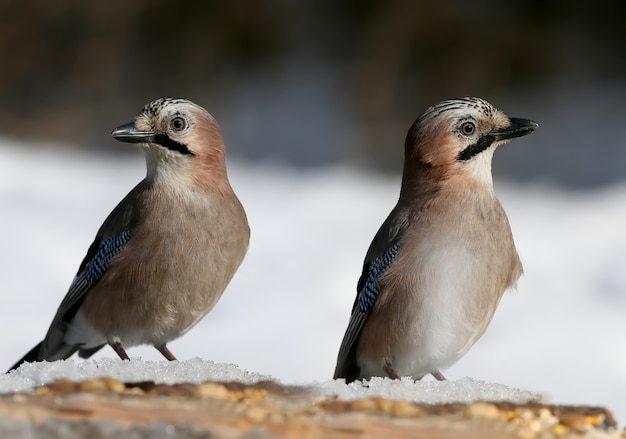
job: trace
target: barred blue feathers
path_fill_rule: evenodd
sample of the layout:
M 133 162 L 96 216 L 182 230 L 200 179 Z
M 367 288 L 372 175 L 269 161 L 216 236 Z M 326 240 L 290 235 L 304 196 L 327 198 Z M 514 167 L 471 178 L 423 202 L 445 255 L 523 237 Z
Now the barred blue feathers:
M 130 230 L 127 230 L 116 236 L 107 238 L 100 241 L 98 249 L 92 259 L 85 265 L 85 272 L 87 281 L 93 284 L 99 280 L 106 271 L 110 260 L 120 252 L 127 244 L 131 236 Z
M 369 267 L 366 281 L 360 296 L 359 306 L 360 312 L 365 313 L 370 311 L 373 307 L 380 292 L 380 279 L 390 266 L 398 253 L 399 247 L 399 243 L 397 243 L 391 247 L 381 256 L 374 260 L 374 261 Z

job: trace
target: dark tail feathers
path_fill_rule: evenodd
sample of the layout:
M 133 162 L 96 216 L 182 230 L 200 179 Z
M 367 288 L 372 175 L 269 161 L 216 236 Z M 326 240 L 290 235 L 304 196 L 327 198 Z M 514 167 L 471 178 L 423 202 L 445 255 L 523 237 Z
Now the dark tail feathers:
M 7 373 L 18 368 L 22 363 L 27 362 L 31 362 L 40 361 L 39 356 L 40 351 L 43 341 L 42 341 L 32 349 L 21 359 L 8 370 Z

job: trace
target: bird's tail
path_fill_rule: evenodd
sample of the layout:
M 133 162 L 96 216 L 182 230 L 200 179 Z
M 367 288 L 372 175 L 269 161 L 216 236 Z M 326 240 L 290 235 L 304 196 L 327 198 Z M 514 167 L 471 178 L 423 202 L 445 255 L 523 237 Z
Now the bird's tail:
M 49 343 L 44 347 L 45 339 L 32 349 L 22 358 L 10 368 L 7 372 L 17 369 L 22 363 L 26 362 L 49 361 L 54 361 L 62 359 L 66 359 L 73 355 L 79 348 L 78 346 L 61 343 L 50 349 Z M 102 346 L 86 351 L 91 355 Z
M 18 368 L 22 363 L 27 362 L 31 362 L 40 361 L 39 357 L 41 348 L 43 343 L 43 341 L 38 344 L 8 370 L 7 373 Z
M 92 348 L 82 348 L 78 349 L 78 353 L 79 357 L 84 359 L 89 358 L 98 351 L 106 345 L 100 345 Z

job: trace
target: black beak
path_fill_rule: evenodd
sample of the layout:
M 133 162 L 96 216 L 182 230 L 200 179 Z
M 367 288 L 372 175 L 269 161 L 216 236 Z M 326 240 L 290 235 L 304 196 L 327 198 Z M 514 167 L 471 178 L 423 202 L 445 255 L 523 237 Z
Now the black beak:
M 131 143 L 150 143 L 154 142 L 157 133 L 151 131 L 143 132 L 137 130 L 134 123 L 130 122 L 131 123 L 124 124 L 114 129 L 111 134 L 112 137 L 119 141 Z
M 531 120 L 519 118 L 509 118 L 510 126 L 506 128 L 498 129 L 491 131 L 490 133 L 495 139 L 497 141 L 519 137 L 526 135 L 536 130 L 539 126 L 537 123 Z

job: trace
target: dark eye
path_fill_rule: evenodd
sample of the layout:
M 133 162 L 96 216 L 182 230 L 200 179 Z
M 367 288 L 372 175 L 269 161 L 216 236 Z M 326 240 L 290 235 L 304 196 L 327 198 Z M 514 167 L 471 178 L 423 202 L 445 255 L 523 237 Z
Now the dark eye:
M 461 133 L 467 136 L 474 134 L 476 128 L 474 123 L 470 122 L 465 122 L 460 126 Z
M 186 120 L 181 117 L 174 117 L 170 122 L 170 126 L 172 130 L 177 131 L 181 131 L 186 128 Z

